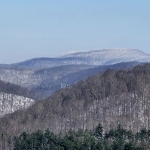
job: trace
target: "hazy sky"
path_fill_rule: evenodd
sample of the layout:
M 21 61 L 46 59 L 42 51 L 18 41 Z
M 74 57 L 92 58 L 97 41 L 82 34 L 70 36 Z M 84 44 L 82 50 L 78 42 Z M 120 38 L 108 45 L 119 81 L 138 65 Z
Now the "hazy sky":
M 52 57 L 60 55 L 69 51 L 91 50 L 105 48 L 133 48 L 138 49 L 150 54 L 150 0 L 80 0 L 0 0 L 0 63 L 12 63 L 36 57 Z

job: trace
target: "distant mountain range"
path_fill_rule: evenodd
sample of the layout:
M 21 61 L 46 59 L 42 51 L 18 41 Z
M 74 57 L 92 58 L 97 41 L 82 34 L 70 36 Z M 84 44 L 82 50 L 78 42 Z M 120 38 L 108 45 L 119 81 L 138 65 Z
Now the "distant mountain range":
M 146 54 L 141 51 L 133 49 L 104 49 L 100 50 L 88 51 L 69 53 L 55 58 L 36 58 L 29 60 L 13 64 L 5 65 L 0 65 L 0 80 L 5 82 L 5 85 L 7 82 L 7 87 L 11 87 L 12 91 L 7 92 L 7 94 L 11 94 L 25 97 L 30 98 L 33 100 L 40 100 L 46 98 L 62 88 L 69 88 L 78 82 L 94 75 L 101 72 L 101 73 L 108 69 L 115 69 L 128 70 L 141 63 L 150 61 L 150 55 Z M 4 85 L 1 87 L 6 87 L 1 81 L 0 85 Z M 23 95 L 16 91 L 22 91 Z M 0 91 L 0 92 L 4 92 L 5 91 Z
M 150 62 L 150 55 L 143 52 L 139 50 L 133 49 L 104 49 L 100 50 L 86 51 L 80 52 L 76 52 L 70 53 L 54 58 L 36 58 L 22 62 L 14 64 L 12 64 L 12 66 L 21 67 L 25 67 L 34 68 L 32 67 L 38 68 L 53 67 L 65 65 L 82 65 L 98 65 L 96 66 L 103 65 L 110 65 L 122 62 L 129 62 L 133 61 L 144 62 Z
M 33 90 L 38 93 L 38 100 L 45 98 L 61 88 L 68 87 L 88 77 L 100 72 L 113 68 L 117 69 L 132 68 L 129 66 L 135 66 L 140 63 L 145 62 L 150 62 L 150 55 L 146 54 L 141 51 L 133 49 L 104 49 L 100 50 L 77 52 L 71 53 L 60 56 L 56 58 L 36 58 L 22 62 L 8 65 L 0 65 L 0 79 L 6 82 L 8 82 L 28 88 Z

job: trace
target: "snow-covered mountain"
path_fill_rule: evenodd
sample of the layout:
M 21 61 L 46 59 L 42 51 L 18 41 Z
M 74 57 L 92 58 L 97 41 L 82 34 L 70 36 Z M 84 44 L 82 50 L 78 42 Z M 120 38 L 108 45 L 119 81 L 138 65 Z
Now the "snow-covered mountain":
M 86 63 L 94 65 L 109 65 L 118 63 L 123 62 L 129 62 L 133 61 L 144 62 L 150 62 L 150 55 L 143 52 L 139 50 L 135 49 L 101 49 L 103 50 L 86 51 L 80 52 L 76 52 L 70 53 L 60 56 L 60 58 L 72 58 L 70 57 L 84 59 L 84 63 Z
M 35 101 L 32 99 L 26 97 L 20 96 L 14 94 L 10 94 L 2 92 L 0 92 L 0 117 L 4 116 L 6 114 L 12 113 L 17 110 L 24 109 L 25 109 L 29 107 L 34 104 Z
M 82 64 L 89 65 L 110 65 L 122 62 L 129 62 L 133 61 L 144 62 L 150 62 L 150 55 L 143 52 L 139 50 L 133 49 L 103 49 L 99 50 L 85 51 L 80 52 L 76 52 L 70 53 L 54 58 L 36 58 L 22 62 L 14 64 L 12 64 L 12 66 L 21 67 L 37 68 L 54 67 L 64 65 L 71 65 L 75 64 L 78 65 Z

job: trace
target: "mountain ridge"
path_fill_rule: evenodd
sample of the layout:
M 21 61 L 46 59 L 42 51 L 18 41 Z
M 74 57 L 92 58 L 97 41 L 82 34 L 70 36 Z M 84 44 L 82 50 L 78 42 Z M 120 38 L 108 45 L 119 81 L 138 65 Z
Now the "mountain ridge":
M 63 65 L 81 64 L 96 65 L 108 65 L 123 62 L 135 61 L 144 62 L 149 62 L 150 60 L 150 54 L 147 54 L 139 50 L 135 49 L 102 49 L 100 50 L 96 50 L 79 52 L 75 52 L 67 54 L 62 55 L 57 57 L 52 58 L 44 57 L 39 58 L 35 58 L 21 62 L 13 64 L 11 64 L 12 66 L 33 67 L 38 67 L 36 68 L 43 67 L 53 67 Z M 39 64 L 38 62 L 39 60 Z

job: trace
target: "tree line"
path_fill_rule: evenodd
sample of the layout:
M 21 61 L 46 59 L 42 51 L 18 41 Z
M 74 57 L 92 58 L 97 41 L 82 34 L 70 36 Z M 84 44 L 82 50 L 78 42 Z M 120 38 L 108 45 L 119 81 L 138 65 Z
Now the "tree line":
M 127 130 L 123 128 L 119 125 L 116 129 L 112 129 L 104 133 L 103 127 L 99 124 L 95 130 L 93 131 L 87 131 L 79 130 L 76 132 L 70 130 L 64 137 L 62 134 L 56 135 L 48 129 L 44 131 L 38 130 L 34 132 L 29 134 L 30 133 L 23 132 L 20 136 L 16 138 L 14 146 L 14 150 L 148 150 L 150 147 L 149 141 L 150 135 L 150 130 L 145 129 L 141 129 L 139 132 L 135 133 L 129 130 Z

